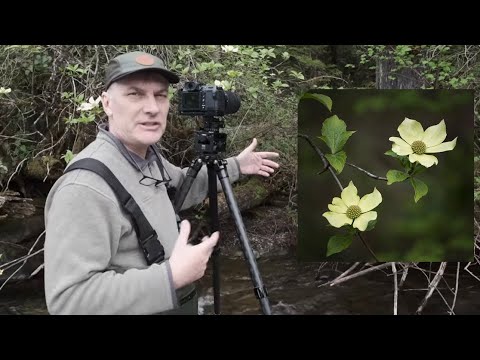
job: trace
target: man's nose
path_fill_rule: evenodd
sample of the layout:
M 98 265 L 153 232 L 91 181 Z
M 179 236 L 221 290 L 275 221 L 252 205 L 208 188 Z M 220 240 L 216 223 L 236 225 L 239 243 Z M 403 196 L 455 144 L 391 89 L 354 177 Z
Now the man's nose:
M 150 95 L 146 97 L 144 105 L 144 111 L 147 113 L 155 114 L 159 112 L 159 106 L 155 97 L 156 96 Z

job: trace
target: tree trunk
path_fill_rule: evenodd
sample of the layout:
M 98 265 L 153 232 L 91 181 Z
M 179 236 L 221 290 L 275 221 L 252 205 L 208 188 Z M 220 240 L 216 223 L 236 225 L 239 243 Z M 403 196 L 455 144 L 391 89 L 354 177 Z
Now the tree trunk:
M 259 179 L 255 177 L 252 177 L 245 183 L 238 186 L 233 189 L 234 196 L 237 204 L 241 212 L 255 207 L 261 205 L 265 201 L 269 194 L 269 192 L 264 183 Z M 225 217 L 230 215 L 227 202 L 223 190 L 218 196 L 218 208 L 219 218 Z
M 376 69 L 376 89 L 418 89 L 425 85 L 425 79 L 421 76 L 419 71 L 416 69 L 405 67 L 401 68 L 396 71 L 392 71 L 399 67 L 392 55 L 386 55 L 388 59 L 378 59 Z

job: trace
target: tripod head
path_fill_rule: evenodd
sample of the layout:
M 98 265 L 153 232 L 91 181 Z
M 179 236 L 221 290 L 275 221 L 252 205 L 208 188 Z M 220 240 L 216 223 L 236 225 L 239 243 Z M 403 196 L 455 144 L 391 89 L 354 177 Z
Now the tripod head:
M 221 153 L 226 152 L 226 142 L 227 134 L 219 132 L 219 129 L 225 127 L 224 120 L 220 118 L 212 116 L 203 116 L 204 124 L 200 129 L 195 132 L 194 147 L 196 154 L 207 164 L 216 160 L 222 160 Z

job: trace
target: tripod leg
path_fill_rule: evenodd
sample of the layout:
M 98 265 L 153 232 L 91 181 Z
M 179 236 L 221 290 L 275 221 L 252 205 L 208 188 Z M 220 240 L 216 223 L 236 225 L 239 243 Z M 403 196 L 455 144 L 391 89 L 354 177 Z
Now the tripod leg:
M 197 157 L 192 163 L 190 167 L 187 171 L 186 177 L 181 187 L 175 197 L 174 204 L 174 208 L 176 215 L 179 212 L 192 185 L 192 184 L 196 177 L 203 164 L 201 159 Z
M 241 244 L 244 256 L 248 262 L 250 274 L 254 285 L 254 290 L 256 297 L 259 299 L 264 315 L 271 315 L 271 311 L 266 287 L 263 284 L 256 262 L 255 257 L 249 243 L 244 224 L 229 181 L 226 166 L 226 160 L 215 161 L 218 178 L 219 178 L 231 213 L 235 221 L 237 233 L 240 239 Z
M 209 207 L 210 229 L 211 234 L 219 229 L 218 208 L 217 182 L 216 177 L 216 173 L 213 163 L 207 163 L 209 198 Z M 219 259 L 219 252 L 220 250 L 218 242 L 212 253 L 212 267 L 213 273 L 212 277 L 213 281 L 214 309 L 214 314 L 219 315 L 220 313 L 220 282 Z

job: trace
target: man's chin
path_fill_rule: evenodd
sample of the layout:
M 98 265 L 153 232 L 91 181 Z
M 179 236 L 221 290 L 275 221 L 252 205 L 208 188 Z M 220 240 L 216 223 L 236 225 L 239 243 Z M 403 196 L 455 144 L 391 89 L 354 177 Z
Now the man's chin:
M 158 142 L 161 138 L 163 134 L 163 132 L 152 132 L 150 133 L 144 133 L 140 136 L 139 140 L 144 144 L 148 146 L 152 145 Z

